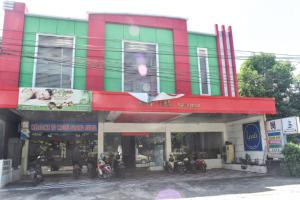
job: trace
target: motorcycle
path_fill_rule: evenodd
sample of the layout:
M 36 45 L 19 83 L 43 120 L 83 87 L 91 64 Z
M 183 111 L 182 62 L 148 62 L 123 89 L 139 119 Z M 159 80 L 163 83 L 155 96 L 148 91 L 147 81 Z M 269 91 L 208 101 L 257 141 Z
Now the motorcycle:
M 99 178 L 103 178 L 106 179 L 111 177 L 113 173 L 113 171 L 110 165 L 109 163 L 108 165 L 108 161 L 107 161 L 105 156 L 100 156 L 100 158 L 98 160 L 96 170 L 97 170 L 97 174 Z
M 123 171 L 124 167 L 121 161 L 121 158 L 119 154 L 115 155 L 117 156 L 114 156 L 112 163 L 112 167 L 114 176 L 117 178 L 123 178 L 124 176 L 124 175 Z
M 35 160 L 31 163 L 30 164 L 28 172 L 31 178 L 34 182 L 38 184 L 39 183 L 43 181 L 43 177 L 41 163 L 42 162 L 45 160 L 45 156 L 41 155 L 40 155 L 35 159 L 37 160 Z
M 184 164 L 184 162 L 176 160 L 175 159 L 173 155 L 171 153 L 169 159 L 166 163 L 165 166 L 166 171 L 170 173 L 175 173 L 184 174 L 186 170 Z
M 93 161 L 93 159 L 88 157 L 88 155 L 84 155 L 83 160 L 82 162 L 77 161 L 73 161 L 73 174 L 74 178 L 78 179 L 82 174 L 89 174 L 87 175 L 91 178 L 93 178 L 95 174 L 95 161 Z
M 205 161 L 201 159 L 196 159 L 194 163 L 195 167 L 196 170 L 204 173 L 205 172 L 206 172 L 207 165 Z
M 185 168 L 184 172 L 186 173 L 187 172 L 195 173 L 199 171 L 202 172 L 206 172 L 206 168 L 207 168 L 206 162 L 202 159 L 198 159 L 197 156 L 194 156 L 193 159 L 191 159 L 186 155 L 183 160 Z

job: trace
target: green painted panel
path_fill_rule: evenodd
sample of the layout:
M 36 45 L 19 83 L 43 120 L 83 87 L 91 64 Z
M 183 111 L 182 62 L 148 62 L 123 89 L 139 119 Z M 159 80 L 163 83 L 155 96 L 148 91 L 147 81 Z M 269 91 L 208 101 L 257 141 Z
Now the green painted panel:
M 87 37 L 87 22 L 82 21 L 68 20 L 35 16 L 25 16 L 25 21 L 23 43 L 21 64 L 20 71 L 20 78 L 19 87 L 32 87 L 32 83 L 34 66 L 34 59 L 36 42 L 36 38 L 37 33 L 51 34 L 55 35 L 68 36 L 75 36 L 75 58 L 73 88 L 76 89 L 86 89 L 86 59 Z
M 134 26 L 124 25 L 124 31 L 123 35 L 125 40 L 130 40 L 139 41 L 140 31 L 138 27 Z
M 59 20 L 57 24 L 57 34 L 62 35 L 74 35 L 75 33 L 75 22 L 71 21 L 63 20 Z
M 80 36 L 82 38 L 87 39 L 88 31 L 88 26 L 87 22 L 76 21 L 75 23 L 74 21 L 75 25 L 75 32 L 74 34 L 79 37 Z
M 105 44 L 104 83 L 104 89 L 107 91 L 122 91 L 122 44 L 123 40 L 132 41 L 138 41 L 147 43 L 156 43 L 158 46 L 159 76 L 159 86 L 161 92 L 171 93 L 175 93 L 174 67 L 173 46 L 173 36 L 172 31 L 163 29 L 150 28 L 146 27 L 134 27 L 128 25 L 116 24 L 105 24 Z
M 38 31 L 42 33 L 55 34 L 57 34 L 57 26 L 58 20 L 54 19 L 42 18 L 40 18 L 40 26 Z M 27 21 L 25 17 L 25 19 L 25 24 Z M 32 32 L 31 29 L 30 31 Z
M 156 29 L 157 39 L 157 41 L 158 43 L 167 45 L 168 44 L 173 44 L 173 35 L 172 31 L 164 29 Z
M 106 42 L 108 40 L 122 40 L 124 37 L 124 30 L 123 25 L 107 24 L 105 26 L 105 38 Z
M 152 28 L 139 27 L 141 28 L 139 28 L 140 36 L 140 41 L 154 43 L 156 43 L 156 30 Z
M 220 84 L 219 73 L 217 56 L 216 45 L 216 40 L 215 36 L 209 35 L 190 33 L 188 35 L 189 50 L 190 56 L 190 65 L 192 88 L 192 94 L 199 95 L 200 95 L 200 87 L 199 78 L 200 74 L 198 68 L 198 63 L 197 48 L 206 48 L 208 52 L 209 73 L 211 90 L 211 95 L 214 96 L 219 96 L 221 95 Z

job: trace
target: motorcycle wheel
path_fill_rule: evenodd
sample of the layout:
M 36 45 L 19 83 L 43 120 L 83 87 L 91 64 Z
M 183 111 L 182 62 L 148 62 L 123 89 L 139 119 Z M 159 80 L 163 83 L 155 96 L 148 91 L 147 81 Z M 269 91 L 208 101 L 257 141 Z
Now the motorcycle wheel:
M 78 164 L 74 164 L 73 169 L 73 174 L 74 178 L 78 179 L 80 175 L 81 170 L 79 165 Z
M 201 172 L 204 173 L 206 172 L 206 166 L 201 166 L 200 169 Z
M 185 175 L 186 171 L 185 167 L 181 166 L 179 166 L 178 169 L 179 174 L 183 175 L 184 173 Z
M 95 170 L 92 163 L 88 163 L 87 165 L 88 171 L 88 175 L 90 178 L 94 178 L 95 174 Z
M 174 172 L 172 167 L 171 164 L 168 163 L 166 166 L 166 171 L 169 173 L 173 173 Z
M 97 170 L 97 174 L 98 178 L 103 178 L 103 171 L 102 174 L 98 168 Z
M 111 174 L 109 173 L 103 173 L 103 178 L 106 179 L 110 178 L 111 176 Z

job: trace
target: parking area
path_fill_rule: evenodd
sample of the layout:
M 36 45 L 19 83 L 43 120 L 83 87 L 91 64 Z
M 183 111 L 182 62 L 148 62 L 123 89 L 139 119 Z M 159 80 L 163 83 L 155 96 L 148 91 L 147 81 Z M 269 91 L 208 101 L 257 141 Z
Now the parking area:
M 125 179 L 116 179 L 106 180 L 90 179 L 83 177 L 78 180 L 66 176 L 46 177 L 44 182 L 38 185 L 33 184 L 28 180 L 12 184 L 0 190 L 0 199 L 50 199 L 54 200 L 59 199 L 70 199 L 74 200 L 79 199 L 141 199 L 149 200 L 147 199 L 197 198 L 211 198 L 215 199 L 221 197 L 231 199 L 243 197 L 243 195 L 257 194 L 277 191 L 271 188 L 291 186 L 298 189 L 288 195 L 300 195 L 300 179 L 284 177 L 276 177 L 267 175 L 219 169 L 209 170 L 205 173 L 180 175 L 175 173 L 171 175 L 164 172 L 140 173 L 137 174 L 127 173 Z

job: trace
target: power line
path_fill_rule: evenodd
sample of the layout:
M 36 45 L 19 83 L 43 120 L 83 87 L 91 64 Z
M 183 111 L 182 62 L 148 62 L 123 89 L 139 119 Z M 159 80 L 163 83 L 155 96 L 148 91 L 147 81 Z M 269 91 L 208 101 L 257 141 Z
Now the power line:
M 247 53 L 260 53 L 273 54 L 279 56 L 285 56 L 300 57 L 300 55 L 282 53 L 266 52 L 260 52 L 245 50 L 239 50 L 235 49 L 234 51 L 236 52 Z M 53 37 L 59 37 L 74 36 L 75 38 L 79 38 L 90 39 L 88 38 L 95 39 L 102 39 L 105 41 L 116 41 L 121 42 L 122 40 L 117 39 L 113 39 L 98 37 L 88 37 L 73 35 L 57 35 Z M 37 34 L 37 32 L 28 32 L 22 31 L 12 30 L 10 31 L 17 32 L 22 32 L 25 34 Z M 159 44 L 172 47 L 174 46 L 173 43 L 167 43 L 159 42 Z M 198 47 L 202 45 L 194 45 L 196 46 L 190 45 L 177 45 L 175 46 L 190 47 Z M 207 48 L 207 49 L 215 52 L 218 50 L 215 48 Z M 37 41 L 35 40 L 25 40 L 25 39 L 21 41 L 24 43 L 24 41 L 31 41 L 35 43 Z M 12 40 L 17 40 L 14 38 L 6 38 Z M 84 45 L 84 46 L 88 46 L 92 48 L 93 46 L 88 45 Z M 42 35 L 48 33 L 39 33 Z M 143 42 L 141 41 L 136 41 L 137 42 Z M 5 29 L 0 29 L 0 30 L 4 30 Z M 134 41 L 132 41 L 132 42 L 136 42 Z M 101 50 L 100 48 L 99 50 Z

